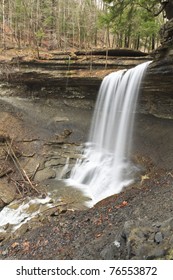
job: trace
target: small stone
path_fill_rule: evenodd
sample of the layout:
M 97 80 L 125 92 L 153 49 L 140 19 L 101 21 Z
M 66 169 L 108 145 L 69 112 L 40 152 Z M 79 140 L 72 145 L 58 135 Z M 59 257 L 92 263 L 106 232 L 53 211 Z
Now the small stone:
M 67 211 L 67 205 L 61 205 L 63 206 L 59 206 L 58 209 L 58 213 L 61 214 L 68 212 Z
M 155 234 L 154 241 L 159 244 L 160 243 L 163 241 L 163 236 L 161 232 L 158 232 Z
M 2 253 L 2 256 L 6 256 L 8 253 L 8 249 L 7 248 L 6 250 L 2 251 L 1 255 Z
M 152 226 L 155 227 L 160 228 L 161 227 L 161 223 L 159 222 L 154 223 Z
M 116 240 L 112 243 L 118 248 L 120 248 L 121 245 L 119 241 Z

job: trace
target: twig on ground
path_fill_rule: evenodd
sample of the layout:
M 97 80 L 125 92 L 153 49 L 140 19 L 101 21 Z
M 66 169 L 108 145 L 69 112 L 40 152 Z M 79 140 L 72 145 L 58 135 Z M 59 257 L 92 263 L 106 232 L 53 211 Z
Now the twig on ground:
M 30 179 L 32 179 L 33 180 L 40 166 L 40 164 L 38 163 L 35 170 Z
M 0 175 L 0 179 L 1 178 L 7 175 L 12 172 L 14 171 L 10 168 L 8 169 L 7 169 L 3 171 L 1 171 Z
M 36 154 L 34 153 L 27 155 L 22 153 L 22 157 L 32 157 Z
M 8 155 L 10 156 L 14 163 L 21 176 L 22 180 L 26 183 L 28 183 L 32 190 L 33 189 L 35 192 L 40 193 L 37 189 L 32 183 L 26 172 L 22 167 L 12 147 L 11 142 L 10 144 L 7 140 L 6 142 L 6 146 L 8 150 Z
M 40 139 L 38 138 L 35 138 L 31 139 L 25 139 L 19 140 L 16 142 L 29 142 L 40 141 Z

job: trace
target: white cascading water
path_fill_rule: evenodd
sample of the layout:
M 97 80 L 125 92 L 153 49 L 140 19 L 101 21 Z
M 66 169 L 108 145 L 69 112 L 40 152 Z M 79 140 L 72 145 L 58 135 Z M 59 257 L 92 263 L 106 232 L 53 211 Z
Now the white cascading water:
M 89 140 L 85 147 L 82 158 L 77 160 L 76 164 L 72 170 L 71 175 L 68 181 L 73 186 L 78 187 L 90 196 L 93 204 L 107 197 L 120 192 L 123 188 L 133 182 L 134 178 L 134 173 L 136 168 L 130 160 L 130 152 L 131 148 L 135 113 L 139 90 L 142 78 L 148 65 L 151 62 L 145 62 L 127 71 L 125 70 L 112 73 L 104 78 L 100 88 L 96 104 L 90 131 Z

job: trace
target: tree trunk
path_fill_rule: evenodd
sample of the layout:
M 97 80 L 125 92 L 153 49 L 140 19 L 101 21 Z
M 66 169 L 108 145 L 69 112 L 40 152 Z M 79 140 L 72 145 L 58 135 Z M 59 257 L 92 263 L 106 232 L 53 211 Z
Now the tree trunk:
M 5 28 L 5 0 L 2 0 L 2 15 L 3 19 L 1 20 L 3 20 L 2 25 L 2 41 L 3 49 L 6 49 L 6 43 Z
M 155 36 L 156 35 L 152 34 L 152 38 L 151 39 L 152 42 L 151 47 L 153 51 L 155 48 Z

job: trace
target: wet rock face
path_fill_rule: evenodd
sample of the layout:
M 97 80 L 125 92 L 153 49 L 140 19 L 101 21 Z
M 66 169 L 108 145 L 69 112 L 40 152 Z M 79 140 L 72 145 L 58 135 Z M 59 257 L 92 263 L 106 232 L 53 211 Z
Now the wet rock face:
M 173 166 L 173 160 L 172 156 L 173 150 L 173 96 L 172 91 L 173 69 L 173 64 L 170 59 L 165 58 L 159 61 L 155 61 L 148 67 L 146 75 L 142 83 L 140 96 L 138 102 L 136 124 L 136 129 L 134 133 L 134 142 L 135 152 L 151 157 L 155 164 L 158 166 L 169 169 Z M 60 134 L 65 130 L 72 131 L 72 133 L 66 138 L 73 142 L 81 143 L 86 142 L 96 99 L 99 88 L 103 78 L 93 77 L 90 79 L 87 77 L 75 77 L 74 79 L 71 77 L 68 88 L 55 88 L 54 82 L 50 88 L 50 84 L 42 90 L 34 89 L 23 90 L 21 85 L 21 97 L 23 93 L 29 96 L 31 95 L 46 104 L 42 108 L 42 115 L 46 113 L 47 107 L 51 108 L 51 112 L 53 112 L 53 104 L 57 103 L 58 108 L 55 108 L 53 116 L 47 121 L 47 127 L 55 132 L 56 142 L 51 144 L 62 145 L 65 136 Z M 46 170 L 40 170 L 36 177 L 41 182 L 45 176 L 54 177 L 55 171 L 48 172 L 50 168 L 56 168 L 58 175 L 59 173 L 58 168 L 65 163 L 56 158 L 52 161 L 49 162 L 50 166 L 46 163 L 47 172 Z M 66 81 L 61 78 L 61 83 L 65 85 Z M 15 89 L 11 89 L 12 95 L 15 95 Z M 54 102 L 51 101 L 51 96 L 54 95 Z M 17 88 L 17 93 L 20 93 L 19 88 Z M 81 119 L 81 115 L 82 113 L 82 122 Z
M 143 95 L 145 95 L 148 101 L 147 104 L 149 113 L 157 116 L 162 118 L 173 119 L 173 112 L 172 108 L 173 104 L 172 83 L 173 71 L 173 1 L 168 1 L 165 9 L 171 14 L 166 18 L 170 19 L 161 27 L 160 34 L 160 38 L 161 44 L 159 48 L 154 51 L 153 58 L 153 62 L 149 65 L 147 73 L 145 80 L 143 84 Z
M 161 40 L 161 45 L 154 53 L 153 62 L 149 66 L 141 86 L 141 93 L 138 104 L 138 116 L 135 144 L 141 152 L 144 151 L 151 157 L 156 165 L 168 168 L 169 170 L 173 165 L 173 161 L 171 156 L 173 152 L 173 94 L 172 90 L 173 72 L 173 23 L 172 14 L 167 15 L 168 20 L 160 30 Z M 170 7 L 173 3 L 171 0 L 166 7 Z M 169 13 L 172 13 L 171 9 Z
M 154 53 L 153 62 L 149 66 L 141 86 L 141 93 L 138 105 L 138 113 L 140 113 L 140 117 L 138 119 L 136 133 L 136 139 L 135 143 L 139 148 L 140 151 L 145 151 L 153 159 L 155 164 L 170 169 L 173 164 L 172 156 L 173 150 L 173 94 L 172 90 L 173 72 L 173 15 L 172 9 L 173 1 L 168 1 L 165 8 L 167 17 L 169 20 L 163 26 L 160 31 L 161 39 L 161 45 Z
M 142 85 L 141 94 L 141 98 L 139 104 L 139 106 L 141 110 L 141 112 L 148 114 L 153 115 L 160 118 L 167 119 L 173 119 L 173 102 L 172 85 L 173 69 L 173 65 L 169 62 L 160 61 L 159 63 L 155 62 L 151 63 L 149 67 L 148 68 L 147 73 L 143 81 Z

